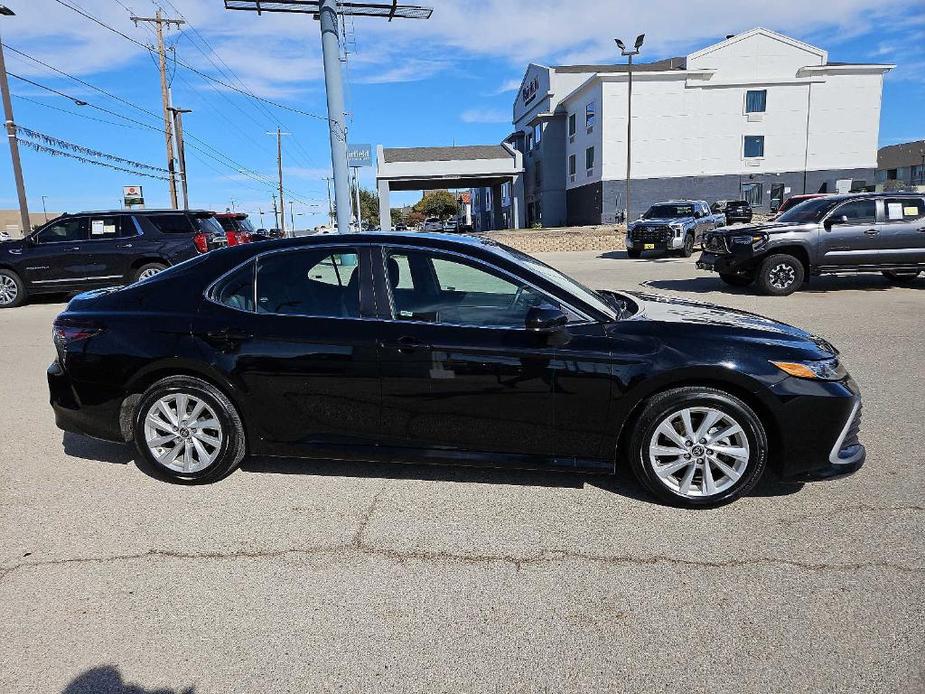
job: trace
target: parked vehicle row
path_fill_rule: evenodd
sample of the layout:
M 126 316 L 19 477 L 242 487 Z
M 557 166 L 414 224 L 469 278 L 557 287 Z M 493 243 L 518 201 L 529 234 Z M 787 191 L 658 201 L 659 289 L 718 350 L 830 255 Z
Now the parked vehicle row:
M 890 282 L 905 283 L 914 280 L 925 268 L 925 195 L 904 193 L 862 193 L 842 195 L 829 195 L 807 199 L 786 210 L 770 223 L 715 230 L 706 235 L 702 254 L 696 264 L 699 268 L 716 272 L 727 283 L 734 286 L 755 286 L 761 293 L 780 296 L 791 294 L 813 275 L 867 272 L 881 272 Z
M 251 228 L 244 215 L 220 215 L 204 210 L 120 210 L 65 214 L 45 224 L 24 238 L 0 242 L 0 309 L 21 305 L 30 295 L 78 291 L 133 282 L 147 278 L 171 266 L 214 249 L 256 240 L 261 237 Z
M 639 219 L 629 223 L 625 242 L 629 258 L 639 258 L 643 252 L 648 250 L 673 251 L 678 253 L 683 257 L 690 257 L 706 232 L 726 224 L 725 214 L 719 213 L 713 214 L 704 200 L 674 200 L 652 205 Z
M 56 358 L 47 371 L 56 424 L 67 431 L 136 444 L 141 460 L 166 479 L 182 483 L 213 482 L 232 471 L 247 454 L 499 466 L 611 473 L 626 464 L 658 499 L 681 506 L 708 507 L 728 502 L 748 492 L 767 473 L 788 480 L 810 481 L 846 475 L 862 467 L 866 453 L 858 438 L 861 404 L 859 392 L 832 345 L 799 329 L 752 314 L 686 300 L 629 292 L 594 291 L 524 253 L 472 235 L 376 233 L 286 239 L 273 244 L 246 244 L 207 254 L 127 287 L 83 293 L 54 322 Z

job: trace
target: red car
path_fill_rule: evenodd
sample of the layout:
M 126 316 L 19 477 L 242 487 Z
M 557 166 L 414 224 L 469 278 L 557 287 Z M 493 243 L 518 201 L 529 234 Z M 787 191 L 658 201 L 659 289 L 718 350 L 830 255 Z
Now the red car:
M 232 246 L 241 244 L 248 243 L 252 240 L 252 236 L 256 231 L 248 218 L 247 213 L 235 213 L 228 212 L 224 213 L 217 213 L 214 215 L 226 233 L 228 246 Z

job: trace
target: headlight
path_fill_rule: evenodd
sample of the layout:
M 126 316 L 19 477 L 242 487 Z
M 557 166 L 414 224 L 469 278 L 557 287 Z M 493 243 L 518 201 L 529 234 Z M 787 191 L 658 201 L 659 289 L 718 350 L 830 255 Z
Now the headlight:
M 833 381 L 837 381 L 846 378 L 848 374 L 846 369 L 837 357 L 828 359 L 797 362 L 771 361 L 771 363 L 789 375 L 800 378 Z
M 763 234 L 739 235 L 731 237 L 731 241 L 733 245 L 749 245 L 755 247 L 761 247 L 767 240 L 767 235 L 762 233 Z

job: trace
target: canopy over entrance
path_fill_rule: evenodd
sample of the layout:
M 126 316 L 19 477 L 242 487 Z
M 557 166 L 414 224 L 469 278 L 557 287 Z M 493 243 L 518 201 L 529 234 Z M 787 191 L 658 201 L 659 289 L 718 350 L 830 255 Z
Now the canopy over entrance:
M 506 144 L 449 147 L 377 148 L 377 183 L 380 205 L 380 222 L 382 231 L 391 229 L 389 196 L 391 191 L 428 190 L 462 188 L 492 188 L 492 200 L 502 200 L 501 186 L 508 182 L 512 184 L 513 225 L 517 229 L 524 225 L 523 211 L 520 202 L 523 198 L 523 165 L 521 153 Z M 497 229 L 502 226 L 501 205 L 496 203 L 494 212 Z

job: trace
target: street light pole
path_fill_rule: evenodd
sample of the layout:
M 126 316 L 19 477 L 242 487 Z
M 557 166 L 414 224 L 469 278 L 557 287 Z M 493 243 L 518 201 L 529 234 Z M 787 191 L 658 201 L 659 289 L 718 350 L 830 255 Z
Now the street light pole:
M 646 34 L 641 34 L 636 37 L 634 48 L 629 51 L 620 39 L 614 39 L 622 55 L 628 57 L 628 88 L 627 111 L 627 133 L 626 156 L 626 204 L 625 223 L 629 224 L 631 212 L 631 144 L 632 122 L 632 76 L 633 56 L 638 55 Z
M 15 124 L 3 51 L 2 42 L 0 42 L 0 90 L 2 97 L 6 127 L 11 155 L 11 159 L 19 204 L 22 233 L 24 237 L 30 233 L 31 227 L 17 138 L 17 132 Z M 0 5 L 0 15 L 9 16 L 15 16 L 14 12 L 4 5 Z
M 46 197 L 47 196 L 43 195 L 41 197 L 42 201 L 44 220 L 47 224 L 48 219 L 46 205 Z

